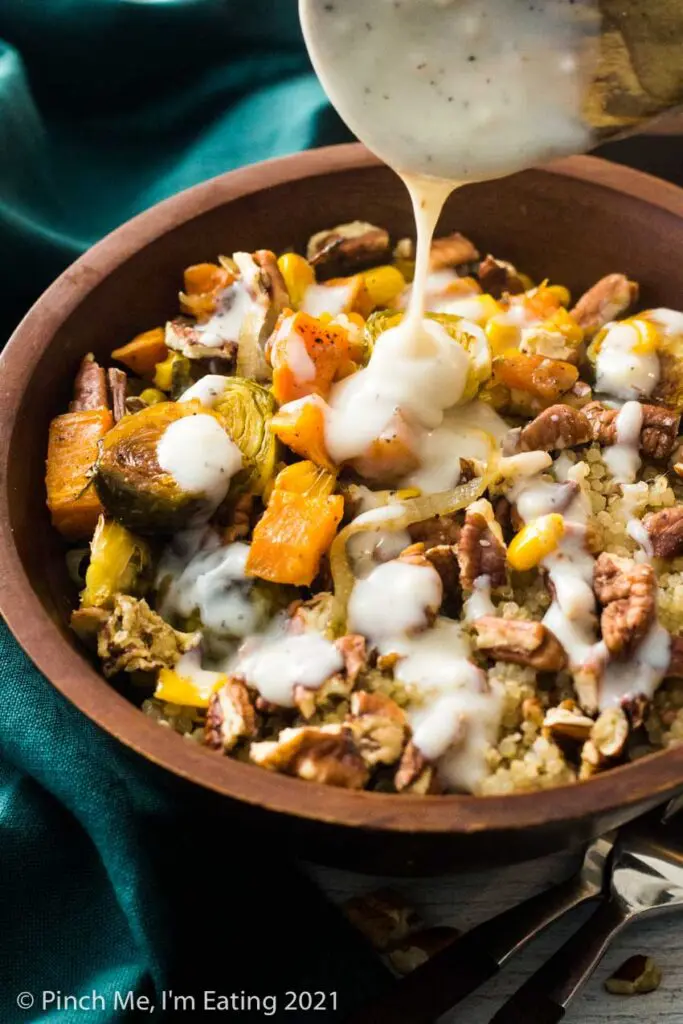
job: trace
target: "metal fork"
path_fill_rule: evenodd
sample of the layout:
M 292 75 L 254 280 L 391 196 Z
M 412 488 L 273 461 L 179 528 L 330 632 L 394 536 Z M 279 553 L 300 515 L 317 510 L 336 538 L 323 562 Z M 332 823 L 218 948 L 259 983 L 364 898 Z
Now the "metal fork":
M 607 866 L 617 833 L 612 832 L 595 840 L 588 846 L 578 871 L 573 876 L 553 887 L 545 890 L 467 932 L 400 981 L 376 1001 L 363 1007 L 350 1018 L 347 1024 L 376 1024 L 387 1021 L 393 1024 L 429 1024 L 495 975 L 508 961 L 546 928 L 573 908 L 603 895 Z
M 669 912 L 683 906 L 683 823 L 680 818 L 671 821 L 671 808 L 667 808 L 664 818 L 649 816 L 621 829 L 614 850 L 608 895 L 595 912 L 553 956 L 530 978 L 517 991 L 492 1019 L 490 1024 L 557 1024 L 564 1016 L 569 1004 L 594 971 L 613 938 L 636 918 Z

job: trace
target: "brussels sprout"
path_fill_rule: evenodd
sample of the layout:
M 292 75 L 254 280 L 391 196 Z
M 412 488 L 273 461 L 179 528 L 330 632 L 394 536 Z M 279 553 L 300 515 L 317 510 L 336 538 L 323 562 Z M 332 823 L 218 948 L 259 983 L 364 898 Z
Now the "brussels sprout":
M 276 402 L 271 392 L 256 382 L 238 377 L 226 379 L 224 390 L 214 407 L 221 418 L 230 437 L 240 450 L 243 457 L 243 468 L 231 479 L 230 498 L 246 491 L 260 496 L 274 476 L 276 465 L 279 459 L 280 444 L 269 428 L 270 421 L 276 410 Z
M 455 314 L 437 313 L 425 313 L 426 318 L 433 320 L 442 325 L 453 339 L 464 348 L 470 358 L 470 365 L 464 390 L 459 404 L 463 404 L 475 398 L 481 387 L 490 379 L 492 370 L 492 358 L 490 344 L 483 329 Z M 404 313 L 400 311 L 387 310 L 372 314 L 368 319 L 366 325 L 366 340 L 372 351 L 378 337 L 387 330 L 401 323 Z
M 171 475 L 160 467 L 157 456 L 157 446 L 166 429 L 174 422 L 186 416 L 200 413 L 213 414 L 194 402 L 181 403 L 163 402 L 146 408 L 121 420 L 103 439 L 94 471 L 94 483 L 99 498 L 107 513 L 118 522 L 138 533 L 170 533 L 185 528 L 212 509 L 206 494 L 185 491 Z
M 100 516 L 91 544 L 90 559 L 85 578 L 85 588 L 81 595 L 81 607 L 112 607 L 116 593 L 135 595 L 142 593 L 146 582 L 145 575 L 151 564 L 151 554 L 146 542 L 135 536 L 120 524 Z

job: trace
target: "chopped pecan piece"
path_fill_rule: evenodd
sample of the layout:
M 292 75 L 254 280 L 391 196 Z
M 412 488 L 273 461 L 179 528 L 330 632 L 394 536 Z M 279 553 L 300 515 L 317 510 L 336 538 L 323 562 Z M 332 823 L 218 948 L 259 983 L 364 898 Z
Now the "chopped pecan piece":
M 586 779 L 612 765 L 623 753 L 630 730 L 628 717 L 621 707 L 610 707 L 601 712 L 594 724 L 589 739 L 584 743 L 581 753 L 580 779 Z
M 346 676 L 352 688 L 356 683 L 360 674 L 367 666 L 367 651 L 365 637 L 355 634 L 348 634 L 336 640 L 335 644 L 344 659 L 345 671 Z
M 114 420 L 117 423 L 126 413 L 127 377 L 125 372 L 116 368 L 109 368 L 107 371 L 107 381 L 109 392 L 110 402 Z
M 229 340 L 224 340 L 214 333 L 210 335 L 203 333 L 198 325 L 183 317 L 177 317 L 166 323 L 164 339 L 167 348 L 180 353 L 190 360 L 205 362 L 212 359 L 229 360 L 232 366 L 237 348 L 237 339 Z M 221 302 L 228 305 L 229 301 L 230 288 Z M 211 372 L 218 372 L 215 366 Z
M 430 271 L 436 271 L 451 267 L 455 267 L 476 261 L 479 257 L 479 253 L 473 243 L 459 232 L 454 232 L 449 235 L 435 238 L 432 243 L 430 253 Z
M 525 287 L 517 272 L 516 268 L 509 262 L 498 260 L 489 254 L 480 264 L 477 273 L 478 279 L 483 291 L 498 299 L 505 293 L 512 294 L 517 294 L 525 291 Z
M 331 698 L 347 698 L 355 686 L 360 674 L 367 665 L 367 655 L 365 638 L 359 635 L 349 634 L 336 640 L 335 644 L 344 659 L 344 670 L 335 673 L 320 686 L 312 689 L 297 684 L 294 689 L 294 702 L 303 716 L 308 719 L 312 717 L 317 708 L 327 704 Z
M 638 297 L 639 289 L 637 283 L 631 281 L 622 274 L 615 273 L 605 276 L 584 293 L 570 312 L 589 338 L 607 323 L 620 316 Z
M 427 795 L 439 793 L 441 789 L 435 768 L 412 742 L 409 742 L 404 749 L 400 764 L 394 779 L 394 784 L 397 791 L 422 795 Z
M 290 304 L 289 294 L 283 277 L 277 263 L 277 257 L 272 251 L 265 249 L 255 251 L 252 255 L 253 261 L 260 270 L 260 284 L 265 290 L 271 303 L 277 308 L 278 312 Z
M 488 501 L 479 501 L 474 503 L 466 510 L 465 521 L 457 546 L 457 556 L 460 572 L 460 582 L 463 590 L 470 591 L 473 587 L 475 579 L 484 575 L 488 576 L 493 589 L 506 586 L 507 581 L 505 545 L 492 527 L 497 527 L 492 507 Z
M 680 414 L 664 407 L 640 403 L 643 417 L 639 443 L 639 448 L 642 454 L 653 460 L 665 460 L 671 455 L 677 440 L 680 421 Z M 583 412 L 590 422 L 593 440 L 602 445 L 612 445 L 617 441 L 615 421 L 619 410 L 606 408 L 599 402 L 591 402 L 583 408 Z
M 84 357 L 74 383 L 74 396 L 69 408 L 71 412 L 92 410 L 109 407 L 107 390 L 106 375 L 104 369 L 96 362 L 92 353 Z
M 560 743 L 566 740 L 582 743 L 589 739 L 594 723 L 592 719 L 581 712 L 580 708 L 571 702 L 566 701 L 556 707 L 552 707 L 548 710 L 543 720 L 543 729 L 548 738 Z
M 661 983 L 662 977 L 662 972 L 652 958 L 641 954 L 630 956 L 605 982 L 605 989 L 612 994 L 623 995 L 645 994 L 657 989 Z
M 246 493 L 238 498 L 233 507 L 230 514 L 230 523 L 223 529 L 223 541 L 226 545 L 248 537 L 251 531 L 251 519 L 254 502 L 254 495 Z
M 439 574 L 443 586 L 444 600 L 452 603 L 460 594 L 459 579 L 459 571 L 455 547 L 451 545 L 438 545 L 425 551 L 425 556 Z
M 671 641 L 669 666 L 666 675 L 671 678 L 683 678 L 683 637 L 677 636 L 672 636 Z
M 611 654 L 621 655 L 632 649 L 645 635 L 656 618 L 656 577 L 651 566 L 637 563 L 631 559 L 622 558 L 603 552 L 597 559 L 594 570 L 594 588 L 599 601 L 605 606 L 601 618 L 602 638 Z
M 226 683 L 212 695 L 207 712 L 205 727 L 205 744 L 212 749 L 228 752 L 233 749 L 240 739 L 256 736 L 256 714 L 244 681 L 238 677 L 230 677 Z
M 666 508 L 658 512 L 646 515 L 643 520 L 643 524 L 649 536 L 653 554 L 657 557 L 666 558 L 674 558 L 683 554 L 683 505 L 670 508 Z
M 408 733 L 408 725 L 405 713 L 392 699 L 381 693 L 358 691 L 351 696 L 351 714 L 346 720 L 365 763 L 372 768 L 379 764 L 393 765 L 400 758 Z
M 362 269 L 382 262 L 388 254 L 390 242 L 388 231 L 366 222 L 354 221 L 314 234 L 309 240 L 307 246 L 307 259 L 316 267 L 318 279 L 322 280 Z
M 522 429 L 518 439 L 517 450 L 521 452 L 540 450 L 548 452 L 585 444 L 592 440 L 592 427 L 586 416 L 579 410 L 565 404 L 556 404 L 543 411 Z
M 115 597 L 113 610 L 98 632 L 98 655 L 102 661 L 104 675 L 109 678 L 119 672 L 148 671 L 164 667 L 173 667 L 181 655 L 198 646 L 201 639 L 201 632 L 185 633 L 175 630 L 150 608 L 145 600 L 120 594 Z
M 389 960 L 393 968 L 401 975 L 407 975 L 426 962 L 437 953 L 449 946 L 461 933 L 451 926 L 441 925 L 432 927 L 413 933 L 399 943 L 393 946 L 388 955 Z
M 564 650 L 556 638 L 542 623 L 522 620 L 501 619 L 495 616 L 483 616 L 472 623 L 476 633 L 477 647 L 494 660 L 507 661 L 528 666 L 544 672 L 558 672 L 566 667 L 567 659 Z
M 349 899 L 341 908 L 347 918 L 365 937 L 378 952 L 384 952 L 390 947 L 406 939 L 409 934 L 422 926 L 422 922 L 416 910 L 408 903 L 402 895 L 389 888 L 383 888 Z
M 318 728 L 310 726 L 282 729 L 277 740 L 252 743 L 250 747 L 250 757 L 254 763 L 270 770 L 316 782 L 351 789 L 362 789 L 368 781 L 368 770 L 348 728 L 340 725 L 329 725 Z
M 455 513 L 442 516 L 437 515 L 425 520 L 413 524 L 408 527 L 408 532 L 413 542 L 423 542 L 426 550 L 441 545 L 456 545 L 460 537 L 461 527 L 456 518 Z

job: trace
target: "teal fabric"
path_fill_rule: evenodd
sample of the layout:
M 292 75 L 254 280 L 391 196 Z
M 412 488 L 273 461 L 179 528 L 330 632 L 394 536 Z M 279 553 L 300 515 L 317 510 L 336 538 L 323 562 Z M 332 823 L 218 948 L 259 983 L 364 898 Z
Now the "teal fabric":
M 288 859 L 281 842 L 262 841 L 243 826 L 234 806 L 174 782 L 101 732 L 55 692 L 0 625 L 0 1022 L 106 1022 L 149 1019 L 144 1011 L 120 1008 L 128 992 L 156 1001 L 155 1019 L 213 1020 L 225 1015 L 202 1011 L 202 991 L 278 996 L 277 1012 L 235 1010 L 231 1019 L 299 1021 L 311 1015 L 284 1009 L 285 990 L 338 992 L 336 1013 L 329 995 L 320 1019 L 335 1020 L 387 982 L 384 971 L 337 914 Z M 329 109 L 306 60 L 292 0 L 5 0 L 0 5 L 0 251 L 3 335 L 52 278 L 101 235 L 154 202 L 197 181 L 245 163 L 346 137 Z M 161 992 L 169 990 L 195 998 L 195 1011 L 161 1013 Z M 80 1009 L 64 1009 L 55 995 L 91 997 Z M 16 998 L 27 991 L 36 999 L 32 1009 L 20 1009 Z

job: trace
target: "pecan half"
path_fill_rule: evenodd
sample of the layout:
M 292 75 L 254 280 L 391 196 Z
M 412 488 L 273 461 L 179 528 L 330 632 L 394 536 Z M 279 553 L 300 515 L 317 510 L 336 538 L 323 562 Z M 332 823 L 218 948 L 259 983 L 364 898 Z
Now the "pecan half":
M 367 651 L 365 637 L 355 634 L 348 634 L 336 640 L 335 645 L 344 658 L 345 674 L 350 683 L 351 687 L 355 686 L 360 674 L 367 666 Z
M 307 246 L 307 258 L 316 268 L 318 280 L 322 280 L 365 268 L 382 262 L 388 254 L 390 242 L 388 231 L 366 222 L 353 221 L 314 234 L 309 240 Z
M 571 315 L 583 329 L 587 336 L 591 337 L 606 324 L 619 316 L 638 298 L 639 290 L 637 283 L 631 281 L 622 274 L 614 273 L 602 278 L 581 296 L 571 311 Z
M 365 937 L 378 952 L 384 952 L 390 947 L 404 940 L 414 931 L 422 927 L 422 921 L 414 907 L 408 903 L 401 894 L 388 887 L 349 899 L 341 908 L 347 918 Z
M 543 411 L 522 429 L 518 437 L 517 451 L 523 452 L 538 450 L 549 452 L 585 444 L 592 440 L 592 430 L 591 423 L 582 411 L 565 404 L 556 404 Z
M 458 930 L 450 926 L 440 925 L 421 930 L 413 933 L 399 943 L 393 946 L 388 955 L 389 962 L 398 974 L 405 976 L 426 962 L 433 956 L 450 945 L 461 934 Z
M 549 738 L 559 743 L 567 740 L 582 743 L 589 739 L 594 723 L 593 719 L 582 713 L 579 707 L 572 702 L 564 701 L 559 706 L 550 708 L 546 713 L 543 722 L 543 732 Z
M 341 725 L 329 725 L 318 728 L 310 726 L 282 729 L 277 740 L 252 743 L 250 747 L 250 757 L 254 763 L 270 770 L 312 781 L 344 788 L 362 789 L 368 780 L 368 770 L 357 748 L 349 729 Z
M 601 712 L 594 724 L 589 738 L 584 744 L 581 751 L 581 764 L 579 774 L 581 780 L 588 778 L 610 766 L 621 757 L 627 741 L 630 729 L 628 717 L 621 707 L 610 707 Z
M 104 369 L 96 362 L 92 353 L 84 357 L 74 383 L 74 395 L 69 407 L 71 412 L 92 410 L 109 407 L 107 390 L 106 375 Z
M 643 519 L 643 524 L 649 536 L 653 554 L 657 557 L 666 558 L 674 558 L 683 554 L 683 505 L 670 508 L 666 508 L 658 512 L 646 515 Z
M 601 627 L 603 639 L 610 653 L 619 656 L 634 648 L 643 638 L 654 621 L 656 614 L 656 577 L 651 566 L 637 563 L 631 559 L 622 558 L 603 552 L 597 559 L 594 569 L 594 588 L 599 601 L 604 607 L 601 618 Z
M 454 232 L 449 235 L 435 238 L 432 243 L 430 253 L 430 270 L 435 271 L 451 267 L 455 267 L 479 260 L 479 252 L 471 241 L 465 236 L 458 232 Z
M 439 793 L 441 788 L 434 766 L 411 741 L 406 745 L 397 771 L 394 780 L 395 787 L 398 792 L 413 793 L 420 795 L 426 795 Z
M 612 994 L 621 995 L 631 995 L 648 993 L 657 989 L 661 983 L 663 973 L 652 958 L 642 954 L 637 954 L 628 958 L 605 982 L 605 989 Z
M 456 518 L 456 513 L 441 516 L 437 515 L 425 520 L 412 524 L 408 528 L 408 532 L 413 542 L 423 542 L 426 550 L 439 545 L 456 545 L 460 537 L 461 527 Z
M 483 291 L 498 299 L 505 293 L 512 294 L 517 294 L 525 291 L 525 287 L 517 272 L 516 268 L 509 262 L 498 260 L 489 254 L 480 264 L 477 273 L 478 279 Z
M 358 691 L 351 696 L 351 712 L 346 721 L 351 731 L 362 758 L 370 768 L 380 764 L 390 765 L 398 761 L 402 753 L 408 733 L 408 725 L 405 713 L 392 699 L 381 693 L 372 693 L 365 691 Z
M 117 368 L 109 368 L 107 371 L 107 382 L 111 409 L 113 414 L 114 422 L 118 423 L 121 418 L 126 414 L 127 380 L 127 376 L 125 372 Z
M 654 460 L 662 460 L 671 456 L 677 440 L 681 415 L 664 407 L 641 403 L 643 417 L 639 443 L 639 448 L 642 454 Z M 583 408 L 583 413 L 590 421 L 593 440 L 602 445 L 612 445 L 617 441 L 616 420 L 619 410 L 607 408 L 598 401 L 590 403 Z
M 238 677 L 229 677 L 228 682 L 212 695 L 207 712 L 204 735 L 205 743 L 209 748 L 227 752 L 233 749 L 240 739 L 255 736 L 257 729 L 256 713 L 244 681 Z
M 502 619 L 495 616 L 484 616 L 474 621 L 473 626 L 476 633 L 476 646 L 492 659 L 511 662 L 532 667 L 540 671 L 555 672 L 560 671 L 566 667 L 567 659 L 564 649 L 555 637 L 542 623 L 520 620 Z
M 472 589 L 477 578 L 483 575 L 489 576 L 492 588 L 505 587 L 507 580 L 505 546 L 491 527 L 491 523 L 496 523 L 492 506 L 486 501 L 478 501 L 467 509 L 464 523 L 457 546 L 457 556 L 460 572 L 460 582 L 463 589 L 468 591 Z

